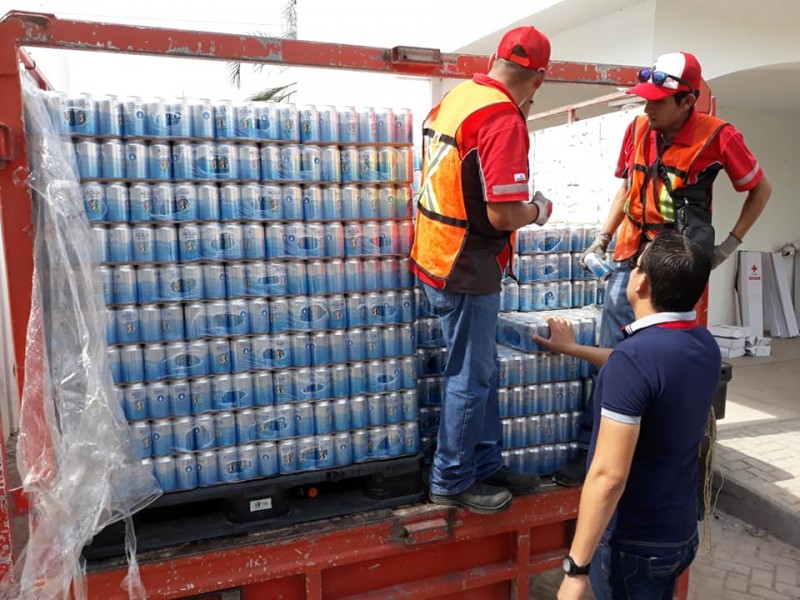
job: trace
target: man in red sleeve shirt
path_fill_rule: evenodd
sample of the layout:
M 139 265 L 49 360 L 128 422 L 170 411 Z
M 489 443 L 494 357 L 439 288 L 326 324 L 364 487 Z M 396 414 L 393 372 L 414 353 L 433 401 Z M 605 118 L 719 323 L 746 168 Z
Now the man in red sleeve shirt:
M 762 212 L 771 194 L 771 187 L 758 162 L 745 144 L 742 134 L 731 124 L 695 110 L 702 78 L 700 65 L 695 56 L 685 51 L 660 55 L 652 68 L 640 70 L 638 84 L 627 92 L 645 98 L 645 115 L 637 117 L 626 131 L 616 173 L 623 181 L 600 232 L 582 258 L 592 251 L 604 260 L 610 241 L 616 232 L 617 237 L 601 325 L 600 347 L 613 348 L 623 337 L 622 328 L 635 319 L 625 293 L 631 270 L 627 261 L 639 252 L 644 245 L 665 229 L 676 230 L 701 245 L 712 257 L 712 268 L 716 267 L 734 252 Z M 711 199 L 714 180 L 723 168 L 737 191 L 747 194 L 738 219 L 726 239 L 714 246 L 714 231 L 711 225 Z M 580 460 L 556 472 L 555 481 L 563 485 L 580 485 L 585 474 L 585 466 Z M 591 400 L 582 420 L 580 441 L 587 445 L 592 426 Z
M 513 232 L 527 224 L 544 225 L 553 210 L 549 201 L 538 193 L 529 201 L 529 136 L 526 120 L 549 63 L 550 42 L 534 27 L 518 27 L 504 34 L 486 75 L 480 74 L 450 91 L 424 122 L 423 173 L 411 259 L 427 301 L 440 318 L 449 354 L 444 373 L 444 397 L 430 482 L 431 500 L 438 504 L 463 507 L 486 515 L 509 508 L 513 495 L 532 493 L 538 486 L 538 476 L 518 474 L 501 465 L 501 429 L 497 396 L 495 331 L 500 303 L 501 279 L 513 253 Z

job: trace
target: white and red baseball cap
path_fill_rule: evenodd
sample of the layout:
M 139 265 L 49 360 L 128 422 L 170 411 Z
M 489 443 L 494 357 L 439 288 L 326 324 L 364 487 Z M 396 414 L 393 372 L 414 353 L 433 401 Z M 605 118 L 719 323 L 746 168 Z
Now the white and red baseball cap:
M 653 67 L 640 70 L 638 84 L 626 91 L 626 93 L 636 95 L 648 100 L 660 100 L 682 91 L 695 93 L 699 91 L 702 79 L 701 67 L 697 59 L 693 54 L 686 52 L 675 52 L 661 55 L 657 58 Z

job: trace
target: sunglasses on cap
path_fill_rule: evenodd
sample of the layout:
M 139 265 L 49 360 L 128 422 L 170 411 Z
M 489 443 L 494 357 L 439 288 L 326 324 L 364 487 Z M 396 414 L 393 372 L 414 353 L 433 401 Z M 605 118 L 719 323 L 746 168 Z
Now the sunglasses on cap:
M 638 74 L 638 81 L 642 83 L 649 82 L 659 87 L 663 87 L 668 79 L 673 80 L 679 84 L 686 86 L 689 90 L 684 90 L 696 95 L 697 93 L 690 84 L 683 79 L 665 72 L 663 71 L 658 71 L 648 68 L 642 68 Z

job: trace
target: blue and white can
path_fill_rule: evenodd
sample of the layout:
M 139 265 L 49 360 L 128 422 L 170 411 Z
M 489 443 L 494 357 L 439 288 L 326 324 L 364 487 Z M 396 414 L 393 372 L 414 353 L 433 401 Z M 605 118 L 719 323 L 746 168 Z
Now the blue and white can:
M 109 273 L 111 277 L 110 290 L 113 298 L 113 302 L 120 304 L 127 303 L 133 303 L 137 301 L 137 296 L 136 273 L 133 267 L 126 265 L 121 265 L 116 267 Z
M 393 142 L 394 131 L 395 127 L 395 119 L 391 108 L 380 108 L 375 110 L 376 120 L 376 134 L 375 141 L 380 142 Z
M 377 122 L 375 109 L 371 107 L 365 107 L 359 109 L 357 113 L 358 117 L 358 124 L 359 132 L 358 141 L 364 143 L 373 143 L 377 141 Z
M 147 172 L 149 179 L 168 180 L 172 178 L 172 155 L 170 145 L 166 143 L 160 143 L 154 142 L 149 144 L 147 148 L 148 164 Z
M 319 117 L 316 107 L 312 105 L 304 105 L 297 107 L 299 123 L 299 137 L 301 142 L 315 142 L 320 141 Z
M 147 259 L 141 258 L 136 260 L 155 260 L 159 262 L 176 262 L 179 258 L 178 233 L 174 225 L 163 225 L 155 228 L 155 231 L 146 226 L 142 226 L 134 228 L 134 248 L 144 243 L 144 236 L 147 230 L 155 241 L 151 244 L 153 248 L 151 253 L 154 258 Z
M 261 178 L 259 149 L 257 145 L 253 144 L 243 144 L 238 146 L 237 145 L 238 176 L 240 179 L 251 180 L 258 180 Z
M 411 143 L 413 140 L 413 117 L 411 111 L 408 109 L 394 109 L 394 122 L 395 126 L 394 135 L 392 141 L 396 143 Z
M 191 135 L 195 138 L 199 138 L 210 139 L 214 137 L 214 115 L 213 108 L 209 100 L 201 99 L 188 101 L 188 107 L 191 125 Z
M 320 146 L 306 145 L 302 145 L 300 151 L 300 179 L 303 181 L 320 181 L 322 178 L 322 155 Z
M 296 472 L 298 469 L 298 462 L 296 441 L 293 439 L 288 439 L 278 442 L 278 452 L 279 470 L 280 474 L 284 474 Z
M 169 392 L 167 384 L 162 382 L 153 382 L 145 384 L 148 408 L 148 413 L 151 418 L 166 418 L 170 417 Z M 144 352 L 147 353 L 147 345 Z
M 149 417 L 147 402 L 147 395 L 145 385 L 141 383 L 134 383 L 125 388 L 123 394 L 123 408 L 126 418 L 130 421 L 137 421 Z
M 174 448 L 173 437 L 172 422 L 168 419 L 158 419 L 151 422 L 152 454 L 155 456 L 161 456 L 171 454 Z
M 277 110 L 279 135 L 279 139 L 289 141 L 299 141 L 299 119 L 297 109 L 295 105 L 287 103 L 278 103 Z
M 178 489 L 177 478 L 175 470 L 175 459 L 171 456 L 160 456 L 152 462 L 153 468 L 153 472 L 158 483 L 162 490 L 166 493 L 174 491 Z
M 128 221 L 130 218 L 130 201 L 128 189 L 126 185 L 121 183 L 113 183 L 104 185 L 102 190 L 105 207 L 105 220 L 109 221 L 120 222 Z M 84 194 L 84 205 L 86 205 L 86 197 Z
M 172 221 L 174 217 L 174 191 L 171 183 L 159 183 L 152 186 L 151 218 L 154 220 L 165 221 Z
M 202 377 L 194 379 L 190 382 L 191 398 L 191 412 L 195 414 L 211 411 L 213 408 L 211 389 L 211 379 L 207 377 Z M 198 442 L 197 448 L 205 447 Z M 196 425 L 200 420 L 196 419 Z
M 93 140 L 83 140 L 74 143 L 74 148 L 76 155 L 78 166 L 78 173 L 82 179 L 93 178 L 99 178 L 101 175 L 101 167 L 100 148 L 97 142 Z
M 215 485 L 221 482 L 219 474 L 219 470 L 216 450 L 206 450 L 198 453 L 195 457 L 196 461 L 197 476 L 198 486 L 203 487 Z
M 239 458 L 240 448 L 235 446 L 217 449 L 218 470 L 221 482 L 228 483 L 234 482 L 242 479 L 243 466 Z
M 324 248 L 326 257 L 341 257 L 345 256 L 345 244 L 344 229 L 341 223 L 335 222 L 324 224 Z
M 279 463 L 277 446 L 275 442 L 266 441 L 257 444 L 258 468 L 258 475 L 262 477 L 269 477 L 276 476 L 279 471 Z
M 337 111 L 335 106 L 328 105 L 317 108 L 319 124 L 319 137 L 320 141 L 329 142 L 335 142 L 339 141 L 339 120 Z
M 320 187 L 316 185 L 307 185 L 302 187 L 303 218 L 307 221 L 316 221 L 324 218 L 324 211 L 322 199 L 322 193 Z
M 219 189 L 215 184 L 206 184 L 196 184 L 197 218 L 200 220 L 220 220 Z
M 204 297 L 208 299 L 221 299 L 226 297 L 227 291 L 227 278 L 224 265 L 220 264 L 205 264 L 201 266 L 203 282 Z M 201 227 L 201 245 L 203 240 L 202 237 L 203 233 Z
M 338 148 L 334 147 L 326 147 L 321 149 L 320 154 L 320 173 L 319 180 L 329 182 L 339 182 L 341 179 L 341 157 Z
M 313 435 L 315 426 L 314 419 L 314 410 L 313 405 L 309 402 L 302 402 L 294 405 L 295 425 L 295 434 L 299 436 L 308 435 Z
M 358 148 L 358 176 L 360 181 L 380 181 L 378 167 L 378 157 L 377 148 L 372 146 L 367 146 Z
M 121 179 L 125 177 L 125 152 L 123 143 L 117 139 L 103 141 L 100 145 L 99 150 L 101 169 L 101 177 L 110 179 Z
M 359 117 L 355 107 L 349 106 L 338 108 L 339 141 L 347 143 L 359 142 Z
M 112 96 L 101 96 L 96 99 L 97 105 L 97 132 L 101 135 L 107 135 L 121 137 L 123 133 L 123 114 L 122 105 L 116 97 Z
M 259 153 L 260 165 L 260 179 L 263 181 L 277 181 L 284 179 L 281 175 L 281 154 L 278 146 L 273 144 L 266 144 L 261 146 Z
M 198 206 L 197 189 L 193 183 L 182 183 L 173 185 L 174 217 L 174 221 L 194 221 L 198 219 Z
M 326 280 L 326 288 L 330 294 L 338 294 L 347 291 L 346 281 L 345 277 L 344 264 L 342 260 L 337 258 L 329 261 L 325 264 Z M 326 249 L 328 248 L 326 244 Z
M 254 117 L 256 121 L 257 138 L 265 140 L 276 140 L 280 139 L 280 134 L 278 124 L 278 115 L 276 103 L 268 102 L 257 102 L 254 107 Z
M 213 105 L 215 128 L 215 138 L 220 139 L 229 139 L 235 137 L 236 121 L 235 110 L 233 104 L 229 102 L 218 102 Z
M 248 139 L 257 139 L 257 123 L 255 113 L 255 107 L 254 103 L 246 102 L 238 102 L 234 104 L 235 120 L 235 134 L 237 138 Z
M 194 155 L 193 172 L 195 179 L 206 180 L 212 180 L 217 178 L 217 149 L 215 143 L 208 142 L 206 143 L 198 143 L 194 145 Z
M 221 220 L 238 220 L 244 217 L 239 212 L 242 204 L 241 193 L 242 189 L 240 185 L 236 184 L 223 184 L 220 188 L 220 198 L 219 202 L 220 208 L 220 216 Z
M 235 420 L 237 440 L 239 444 L 254 442 L 258 439 L 256 423 L 256 412 L 252 409 L 244 409 L 235 412 Z
M 121 100 L 123 120 L 123 132 L 126 137 L 140 137 L 145 135 L 146 131 L 146 105 L 139 97 L 129 97 Z
M 395 182 L 403 180 L 399 175 L 399 151 L 394 148 L 381 148 L 377 154 L 377 179 L 380 181 Z
M 340 152 L 340 177 L 342 182 L 356 182 L 361 180 L 359 169 L 359 149 L 355 146 L 343 146 Z
M 138 183 L 130 186 L 130 220 L 135 222 L 152 220 L 153 192 L 152 186 L 145 183 Z

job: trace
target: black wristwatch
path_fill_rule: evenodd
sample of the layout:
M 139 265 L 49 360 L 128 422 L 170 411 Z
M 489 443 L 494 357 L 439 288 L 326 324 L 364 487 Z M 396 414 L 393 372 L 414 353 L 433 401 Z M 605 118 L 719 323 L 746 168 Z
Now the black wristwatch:
M 590 563 L 582 567 L 578 566 L 571 556 L 567 556 L 563 559 L 562 568 L 565 574 L 569 576 L 576 576 L 589 575 Z

